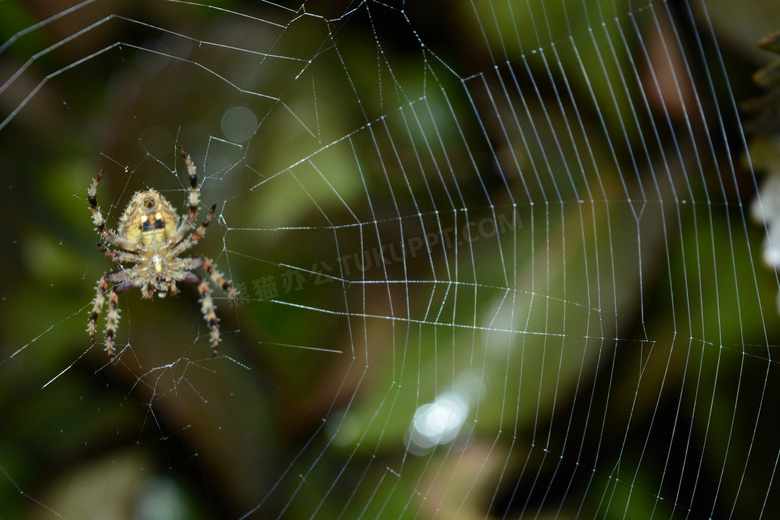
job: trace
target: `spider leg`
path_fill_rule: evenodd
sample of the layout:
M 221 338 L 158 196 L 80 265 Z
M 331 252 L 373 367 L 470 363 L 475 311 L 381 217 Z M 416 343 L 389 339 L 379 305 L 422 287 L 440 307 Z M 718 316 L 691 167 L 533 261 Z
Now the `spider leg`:
M 104 173 L 104 170 L 100 170 L 97 175 L 88 191 L 88 199 L 93 216 L 93 220 L 102 239 L 123 249 L 130 251 L 137 251 L 141 245 L 135 244 L 127 239 L 119 236 L 111 230 L 107 228 L 100 209 L 97 204 L 96 194 L 99 183 Z
M 105 223 L 102 217 L 101 211 L 97 205 L 96 194 L 97 188 L 104 173 L 102 168 L 98 173 L 97 177 L 94 179 L 91 187 L 88 191 L 88 198 L 93 215 L 93 219 L 101 236 L 105 228 Z
M 220 339 L 218 327 L 218 320 L 210 291 L 206 282 L 200 277 L 193 273 L 188 273 L 182 280 L 183 282 L 195 285 L 197 286 L 201 296 L 202 313 L 211 330 L 212 349 L 212 357 L 216 359 L 218 344 Z
M 95 344 L 95 327 L 101 310 L 104 304 L 105 298 L 105 292 L 107 287 L 108 281 L 107 279 L 108 275 L 104 275 L 100 280 L 97 289 L 95 301 L 88 324 L 88 328 L 91 344 Z
M 174 258 L 197 243 L 206 233 L 208 227 L 212 219 L 216 208 L 216 204 L 214 204 L 199 228 L 192 234 L 173 248 L 170 253 Z
M 178 149 L 184 160 L 188 171 L 190 185 L 187 216 L 179 226 L 171 238 L 172 243 L 176 243 L 183 239 L 187 232 L 191 229 L 195 222 L 197 215 L 199 202 L 197 171 L 195 166 L 191 159 L 190 154 L 189 156 L 180 145 Z
M 108 302 L 109 308 L 107 320 L 106 337 L 106 345 L 105 349 L 112 363 L 114 362 L 114 355 L 113 344 L 117 323 L 119 318 L 118 315 L 118 294 L 115 286 L 112 290 Z
M 194 269 L 198 267 L 203 267 L 211 278 L 229 297 L 236 299 L 240 297 L 229 281 L 225 279 L 223 275 L 218 271 L 216 269 L 212 261 L 205 257 L 201 256 L 199 257 L 195 257 L 183 259 L 187 269 Z
M 118 320 L 118 294 L 136 286 L 131 282 L 124 279 L 128 276 L 126 270 L 120 270 L 107 273 L 101 278 L 98 284 L 95 301 L 88 324 L 88 328 L 91 344 L 95 344 L 95 328 L 100 312 L 104 306 L 108 283 L 118 281 L 122 281 L 111 289 L 111 293 L 109 297 L 109 305 L 108 320 L 106 335 L 106 350 L 112 362 L 114 358 L 113 341 Z
M 189 226 L 193 225 L 196 218 L 199 204 L 197 172 L 189 154 L 184 151 L 183 147 L 179 146 L 179 151 L 183 158 L 187 167 L 190 182 L 189 205 L 189 209 L 187 219 Z
M 138 256 L 129 252 L 123 251 L 119 251 L 117 252 L 109 250 L 105 245 L 100 242 L 97 242 L 97 246 L 99 250 L 105 254 L 108 258 L 114 261 L 121 262 L 127 262 L 138 263 L 142 260 Z

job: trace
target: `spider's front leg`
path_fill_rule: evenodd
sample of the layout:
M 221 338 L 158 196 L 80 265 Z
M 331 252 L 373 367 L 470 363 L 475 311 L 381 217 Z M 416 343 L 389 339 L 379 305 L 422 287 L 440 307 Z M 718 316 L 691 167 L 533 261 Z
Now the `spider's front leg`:
M 171 256 L 177 256 L 197 243 L 205 235 L 209 225 L 213 218 L 216 207 L 216 204 L 214 204 L 198 229 L 188 237 L 177 244 L 171 251 Z
M 97 175 L 88 191 L 88 199 L 93 216 L 93 220 L 102 239 L 123 249 L 130 251 L 134 251 L 138 250 L 138 244 L 130 242 L 127 238 L 119 236 L 107 227 L 101 213 L 96 197 L 97 189 L 104 173 L 104 170 L 100 170 Z
M 194 224 L 196 219 L 199 205 L 198 182 L 196 167 L 192 161 L 190 155 L 185 152 L 183 147 L 179 146 L 178 149 L 184 160 L 188 171 L 190 188 L 189 187 L 188 209 L 187 216 L 183 220 L 171 238 L 172 243 L 177 243 L 182 240 Z
M 88 199 L 93 215 L 93 219 L 97 228 L 102 237 L 105 230 L 105 222 L 102 217 L 100 210 L 97 204 L 96 194 L 99 183 L 104 173 L 102 168 L 98 173 L 97 177 L 94 180 L 88 192 Z
M 184 160 L 188 171 L 190 185 L 189 200 L 189 207 L 187 219 L 182 225 L 182 229 L 186 226 L 185 233 L 194 223 L 198 209 L 199 201 L 197 171 L 195 166 L 191 159 L 190 155 L 185 152 L 182 146 L 179 146 L 178 149 Z M 184 236 L 183 232 L 180 236 Z

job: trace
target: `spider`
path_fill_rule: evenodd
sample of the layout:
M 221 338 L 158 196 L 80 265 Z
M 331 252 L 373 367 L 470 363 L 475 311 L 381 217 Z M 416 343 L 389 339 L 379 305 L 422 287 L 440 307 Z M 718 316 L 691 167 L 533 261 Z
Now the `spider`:
M 207 274 L 229 297 L 238 298 L 238 294 L 231 284 L 216 270 L 213 261 L 203 256 L 180 258 L 181 254 L 194 245 L 205 235 L 216 208 L 215 203 L 198 229 L 188 236 L 197 216 L 199 201 L 196 169 L 189 155 L 179 146 L 178 151 L 186 162 L 190 183 L 188 214 L 181 222 L 169 202 L 155 189 L 136 192 L 119 219 L 118 233 L 108 229 L 97 204 L 96 191 L 105 170 L 100 171 L 88 191 L 88 198 L 96 227 L 102 241 L 97 241 L 97 246 L 108 258 L 119 263 L 134 263 L 133 267 L 120 269 L 105 273 L 99 281 L 88 327 L 91 344 L 95 344 L 95 327 L 108 292 L 108 311 L 105 348 L 111 361 L 115 361 L 113 345 L 118 318 L 118 295 L 133 288 L 141 288 L 142 298 L 151 298 L 155 292 L 161 297 L 178 294 L 177 281 L 197 286 L 204 317 L 211 330 L 212 357 L 216 357 L 219 339 L 218 320 L 209 287 L 205 280 L 191 271 L 202 266 Z M 103 242 L 113 245 L 122 250 L 112 252 Z M 116 283 L 109 291 L 109 283 Z

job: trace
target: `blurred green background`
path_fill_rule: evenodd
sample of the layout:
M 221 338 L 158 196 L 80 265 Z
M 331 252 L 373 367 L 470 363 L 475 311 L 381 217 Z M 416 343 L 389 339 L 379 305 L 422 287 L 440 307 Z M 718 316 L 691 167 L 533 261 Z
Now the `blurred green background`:
M 755 47 L 761 37 L 780 28 L 778 3 L 693 2 L 314 2 L 279 4 L 231 1 L 203 5 L 163 1 L 62 3 L 0 2 L 0 93 L 3 223 L 0 229 L 0 265 L 7 276 L 0 294 L 0 518 L 609 518 L 758 517 L 780 507 L 772 487 L 777 461 L 774 345 L 778 345 L 777 278 L 759 262 L 764 230 L 745 221 L 757 183 L 746 162 L 737 103 L 761 94 L 750 75 L 774 56 Z M 187 180 L 177 145 L 191 153 L 201 175 L 201 214 L 215 202 L 218 215 L 193 253 L 212 257 L 244 296 L 235 304 L 214 288 L 223 342 L 214 361 L 195 292 L 185 287 L 176 298 L 145 300 L 134 290 L 120 297 L 119 362 L 111 366 L 101 346 L 90 347 L 85 329 L 97 281 L 111 263 L 100 252 L 85 194 L 98 169 L 106 169 L 97 199 L 112 228 L 133 192 L 153 186 L 184 212 Z M 433 448 L 414 436 L 415 411 L 448 395 L 454 437 Z

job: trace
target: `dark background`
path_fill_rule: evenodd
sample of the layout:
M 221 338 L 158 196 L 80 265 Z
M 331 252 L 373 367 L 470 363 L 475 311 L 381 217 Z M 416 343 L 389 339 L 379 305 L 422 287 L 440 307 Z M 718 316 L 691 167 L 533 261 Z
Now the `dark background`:
M 763 94 L 750 75 L 774 58 L 754 44 L 780 26 L 776 2 L 642 2 L 395 2 L 217 3 L 212 7 L 161 1 L 60 3 L 7 1 L 0 3 L 0 157 L 2 161 L 0 252 L 0 518 L 435 518 L 684 518 L 756 518 L 780 507 L 773 485 L 778 457 L 774 347 L 778 344 L 777 277 L 759 261 L 764 230 L 746 219 L 756 188 L 735 103 Z M 90 347 L 85 329 L 98 278 L 112 267 L 98 249 L 85 192 L 99 169 L 107 170 L 97 198 L 112 228 L 134 191 L 154 186 L 184 212 L 187 178 L 176 145 L 191 153 L 201 176 L 201 217 L 216 202 L 218 216 L 192 254 L 208 254 L 243 293 L 235 305 L 214 288 L 223 342 L 214 361 L 195 292 L 185 287 L 177 298 L 142 300 L 138 290 L 121 295 L 117 364 L 109 364 L 101 345 Z M 409 445 L 414 411 L 450 389 L 462 391 L 470 407 L 457 438 L 432 450 Z M 450 233 L 453 238 L 379 266 L 373 251 Z M 256 121 L 224 122 L 233 107 L 246 107 Z M 764 141 L 755 156 L 762 168 L 778 153 Z M 480 240 L 463 240 L 467 223 Z

